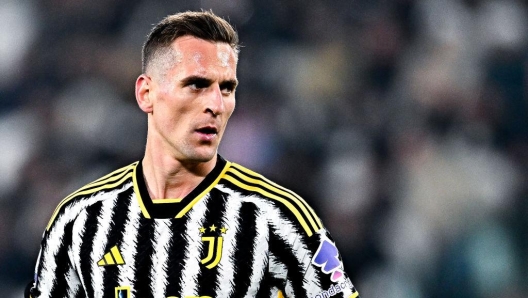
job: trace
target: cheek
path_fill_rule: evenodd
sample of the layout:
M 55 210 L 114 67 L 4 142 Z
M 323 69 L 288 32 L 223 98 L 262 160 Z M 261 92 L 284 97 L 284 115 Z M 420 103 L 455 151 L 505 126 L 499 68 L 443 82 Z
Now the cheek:
M 165 131 L 174 130 L 179 126 L 186 113 L 182 108 L 182 107 L 174 104 L 174 99 L 168 97 L 163 99 L 163 101 L 158 101 L 158 104 L 154 112 L 154 116 L 157 120 L 160 129 Z
M 229 117 L 230 117 L 234 110 L 236 105 L 236 101 L 234 97 L 233 98 L 229 98 L 225 103 L 226 109 L 228 112 Z
M 177 119 L 181 115 L 189 113 L 193 108 L 192 99 L 180 90 L 176 88 L 168 89 L 160 90 L 158 100 L 158 109 L 168 117 Z

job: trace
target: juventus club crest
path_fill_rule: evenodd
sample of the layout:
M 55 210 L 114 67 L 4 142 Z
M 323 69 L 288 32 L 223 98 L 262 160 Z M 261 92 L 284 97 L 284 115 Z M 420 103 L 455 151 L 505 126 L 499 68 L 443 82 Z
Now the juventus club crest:
M 223 240 L 223 236 L 228 229 L 224 227 L 219 228 L 213 224 L 208 227 L 202 227 L 199 229 L 202 236 L 201 239 L 204 244 L 205 257 L 200 261 L 206 268 L 211 269 L 215 267 L 220 261 L 222 257 Z

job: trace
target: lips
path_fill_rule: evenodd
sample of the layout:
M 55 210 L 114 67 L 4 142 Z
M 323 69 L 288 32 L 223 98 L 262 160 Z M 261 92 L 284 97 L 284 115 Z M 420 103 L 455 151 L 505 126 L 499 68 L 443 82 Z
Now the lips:
M 214 140 L 216 137 L 218 133 L 218 128 L 215 126 L 208 126 L 210 125 L 206 126 L 200 127 L 199 128 L 195 130 L 198 134 L 202 142 L 203 141 L 210 142 Z
M 198 132 L 204 134 L 216 134 L 218 133 L 218 129 L 216 127 L 212 126 L 204 126 L 206 127 L 202 127 L 195 130 Z

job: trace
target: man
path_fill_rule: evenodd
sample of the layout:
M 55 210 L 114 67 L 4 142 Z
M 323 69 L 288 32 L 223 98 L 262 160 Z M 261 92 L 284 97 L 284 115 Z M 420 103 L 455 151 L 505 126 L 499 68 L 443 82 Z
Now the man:
M 238 35 L 227 22 L 210 12 L 186 12 L 167 17 L 153 28 L 143 48 L 143 72 L 136 81 L 136 96 L 138 105 L 148 116 L 148 130 L 145 155 L 142 160 L 111 173 L 83 187 L 67 197 L 58 205 L 45 230 L 34 278 L 27 295 L 31 297 L 162 297 L 359 297 L 343 269 L 342 263 L 334 243 L 314 212 L 298 195 L 237 164 L 226 161 L 216 151 L 235 106 L 236 72 L 238 53 Z

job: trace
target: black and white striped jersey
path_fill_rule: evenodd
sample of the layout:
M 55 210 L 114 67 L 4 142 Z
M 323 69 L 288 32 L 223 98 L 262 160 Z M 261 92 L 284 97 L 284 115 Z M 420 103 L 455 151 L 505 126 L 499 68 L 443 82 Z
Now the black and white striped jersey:
M 190 194 L 181 199 L 151 201 L 143 177 L 141 162 L 137 162 L 107 175 L 83 187 L 67 197 L 58 205 L 45 230 L 37 263 L 31 297 L 47 298 L 78 297 L 130 298 L 251 297 L 360 297 L 343 269 L 342 260 L 332 239 L 311 207 L 295 193 L 272 182 L 260 175 L 235 163 L 228 162 L 219 156 L 216 166 Z

